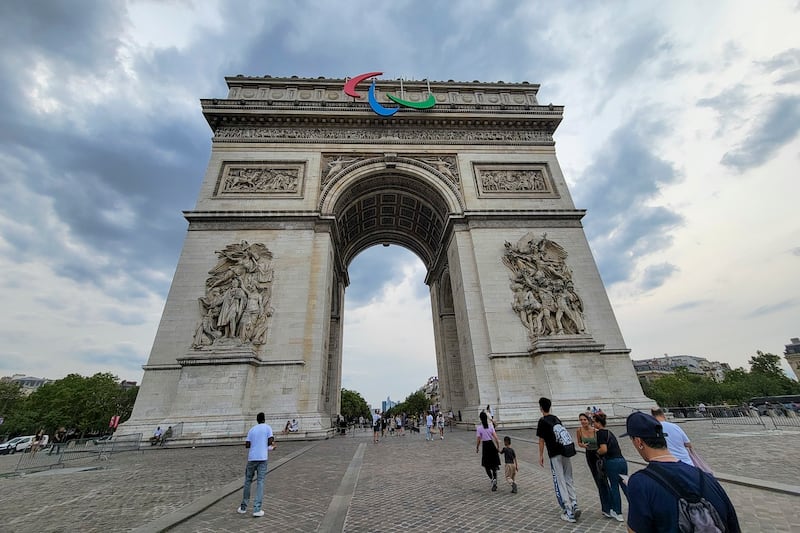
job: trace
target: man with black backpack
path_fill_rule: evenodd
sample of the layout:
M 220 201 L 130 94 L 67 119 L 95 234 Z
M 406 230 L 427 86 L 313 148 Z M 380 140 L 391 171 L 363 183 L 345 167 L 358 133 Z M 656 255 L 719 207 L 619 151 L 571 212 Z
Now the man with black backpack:
M 646 468 L 631 475 L 628 481 L 628 529 L 634 533 L 681 532 L 737 533 L 741 531 L 735 510 L 725 491 L 713 476 L 695 467 L 680 461 L 669 452 L 661 423 L 653 416 L 640 412 L 635 412 L 627 417 L 625 436 L 629 436 L 636 450 L 648 464 Z
M 539 439 L 539 464 L 544 468 L 544 450 L 547 449 L 554 485 L 555 493 L 558 503 L 562 510 L 561 519 L 568 522 L 574 523 L 581 514 L 577 504 L 577 496 L 574 488 L 572 470 L 570 457 L 576 454 L 575 446 L 568 431 L 564 427 L 559 418 L 549 413 L 553 402 L 549 399 L 542 396 L 539 400 L 540 409 L 543 416 L 539 419 L 536 434 Z

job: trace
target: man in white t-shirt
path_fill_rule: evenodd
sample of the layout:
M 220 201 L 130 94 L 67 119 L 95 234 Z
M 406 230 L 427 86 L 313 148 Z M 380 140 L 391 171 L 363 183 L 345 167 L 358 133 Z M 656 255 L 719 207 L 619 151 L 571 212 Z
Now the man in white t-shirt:
M 426 417 L 426 441 L 430 440 L 431 442 L 433 439 L 432 433 L 433 421 L 433 416 L 431 412 L 428 412 L 427 416 Z
M 691 466 L 695 466 L 689 454 L 689 450 L 691 446 L 690 440 L 682 428 L 676 424 L 666 420 L 665 412 L 660 408 L 651 409 L 651 415 L 661 423 L 669 452 L 679 460 Z
M 245 474 L 243 499 L 236 512 L 243 514 L 247 512 L 247 507 L 249 502 L 251 485 L 254 477 L 256 478 L 256 493 L 254 498 L 253 517 L 259 517 L 264 516 L 264 512 L 261 508 L 263 499 L 264 481 L 267 469 L 268 451 L 275 449 L 273 433 L 272 429 L 265 421 L 265 414 L 261 411 L 257 416 L 257 424 L 249 430 L 246 439 L 245 446 L 248 450 L 248 459 Z

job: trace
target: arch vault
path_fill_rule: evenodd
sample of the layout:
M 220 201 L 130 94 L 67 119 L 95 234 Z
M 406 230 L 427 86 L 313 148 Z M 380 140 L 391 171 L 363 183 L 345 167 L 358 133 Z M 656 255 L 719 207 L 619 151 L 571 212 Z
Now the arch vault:
M 119 430 L 125 433 L 150 432 L 156 425 L 182 427 L 182 438 L 213 442 L 241 438 L 260 410 L 276 428 L 290 418 L 299 418 L 302 437 L 323 438 L 333 433 L 331 419 L 338 413 L 341 382 L 343 300 L 348 281 L 347 266 L 358 253 L 375 244 L 397 244 L 412 250 L 425 264 L 431 299 L 441 407 L 465 413 L 467 420 L 489 403 L 505 426 L 532 426 L 539 417 L 537 398 L 548 395 L 560 412 L 576 412 L 591 404 L 620 415 L 628 408 L 647 405 L 580 223 L 585 212 L 574 206 L 556 158 L 552 136 L 561 119 L 562 107 L 537 105 L 535 84 L 404 82 L 403 92 L 410 103 L 435 97 L 436 105 L 428 109 L 404 108 L 389 119 L 374 115 L 368 106 L 342 93 L 343 79 L 228 77 L 229 98 L 202 101 L 204 115 L 214 133 L 210 160 L 195 209 L 183 213 L 190 225 L 132 416 Z M 382 81 L 376 98 L 388 103 L 386 92 L 400 93 L 399 82 Z

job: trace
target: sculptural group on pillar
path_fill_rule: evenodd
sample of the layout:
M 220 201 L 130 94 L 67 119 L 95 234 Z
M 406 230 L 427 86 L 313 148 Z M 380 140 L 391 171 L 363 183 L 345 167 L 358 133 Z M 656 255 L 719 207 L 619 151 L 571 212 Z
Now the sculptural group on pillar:
M 273 272 L 271 264 L 272 254 L 264 244 L 256 243 L 251 245 L 246 240 L 226 246 L 223 250 L 217 251 L 218 264 L 209 272 L 210 276 L 207 280 L 205 295 L 198 300 L 202 317 L 196 329 L 192 345 L 193 349 L 201 349 L 217 345 L 236 345 L 247 344 L 260 345 L 265 344 L 270 318 L 275 310 L 270 306 Z
M 546 233 L 539 238 L 529 232 L 515 244 L 505 242 L 505 250 L 502 261 L 511 270 L 510 287 L 513 293 L 512 308 L 528 331 L 531 341 L 544 336 L 578 334 L 585 333 L 584 309 L 582 300 L 575 291 L 571 271 L 566 263 L 567 252 L 561 246 L 547 238 Z

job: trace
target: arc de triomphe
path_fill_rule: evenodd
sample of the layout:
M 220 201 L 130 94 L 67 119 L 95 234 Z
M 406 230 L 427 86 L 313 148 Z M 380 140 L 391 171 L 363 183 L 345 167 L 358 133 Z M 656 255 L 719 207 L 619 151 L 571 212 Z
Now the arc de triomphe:
M 288 418 L 298 418 L 304 436 L 317 439 L 331 434 L 331 418 L 339 411 L 342 359 L 343 309 L 349 263 L 360 251 L 377 244 L 396 244 L 415 252 L 427 268 L 442 408 L 464 413 L 467 421 L 488 403 L 505 426 L 532 426 L 539 417 L 538 397 L 551 396 L 556 411 L 568 418 L 593 404 L 620 416 L 627 407 L 648 407 L 582 228 L 583 210 L 575 208 L 556 157 L 552 135 L 562 119 L 563 107 L 538 104 L 535 84 L 435 82 L 378 80 L 367 90 L 367 74 L 350 81 L 348 95 L 343 90 L 347 80 L 233 76 L 227 79 L 228 98 L 202 100 L 203 113 L 213 132 L 211 155 L 195 209 L 184 213 L 190 225 L 131 418 L 120 430 L 150 434 L 155 426 L 182 425 L 182 437 L 212 441 L 239 440 L 261 410 L 278 429 Z

